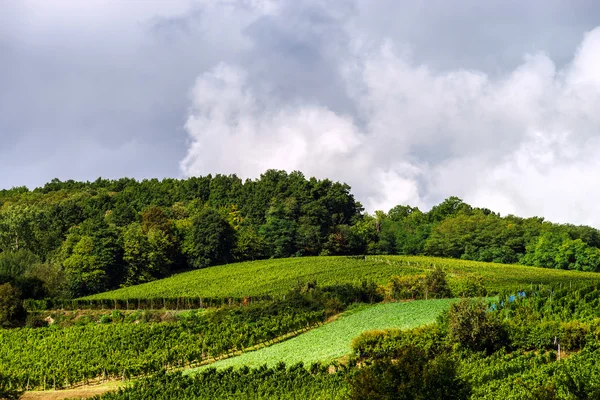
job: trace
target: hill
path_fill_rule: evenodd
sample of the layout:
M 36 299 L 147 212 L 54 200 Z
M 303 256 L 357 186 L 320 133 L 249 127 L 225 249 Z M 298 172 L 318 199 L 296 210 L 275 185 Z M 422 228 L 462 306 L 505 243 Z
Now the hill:
M 372 280 L 382 285 L 387 284 L 393 275 L 412 275 L 428 271 L 437 266 L 445 270 L 448 276 L 451 287 L 458 287 L 463 279 L 476 273 L 482 276 L 489 293 L 498 293 L 505 290 L 514 290 L 539 284 L 567 285 L 579 282 L 598 282 L 600 276 L 595 273 L 549 269 L 524 266 L 513 264 L 499 264 L 430 257 L 410 256 L 370 256 L 362 257 L 324 256 L 265 260 L 230 264 L 182 273 L 161 280 L 85 297 L 84 300 L 113 299 L 138 299 L 188 297 L 221 298 L 233 297 L 237 298 L 270 295 L 282 295 L 294 287 L 300 282 L 316 281 L 320 286 L 359 282 L 363 280 Z
M 257 179 L 243 180 L 236 176 L 210 175 L 185 179 L 115 180 L 99 179 L 93 182 L 53 181 L 41 188 L 30 190 L 23 187 L 0 191 L 0 284 L 8 283 L 18 288 L 23 299 L 72 299 L 157 280 L 185 271 L 236 262 L 305 256 L 381 254 L 390 255 L 418 255 L 594 272 L 600 271 L 600 231 L 592 227 L 550 223 L 541 217 L 523 218 L 512 215 L 503 216 L 488 209 L 470 206 L 457 197 L 450 197 L 427 211 L 406 205 L 398 205 L 387 211 L 383 210 L 367 213 L 346 184 L 325 179 L 308 178 L 299 172 L 268 170 Z

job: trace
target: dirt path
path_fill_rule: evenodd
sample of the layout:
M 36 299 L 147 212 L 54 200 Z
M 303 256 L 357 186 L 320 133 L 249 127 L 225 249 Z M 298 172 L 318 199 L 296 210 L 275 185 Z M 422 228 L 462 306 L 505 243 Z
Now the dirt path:
M 84 386 L 72 389 L 39 391 L 29 391 L 24 394 L 21 399 L 24 400 L 48 400 L 79 399 L 85 399 L 117 389 L 125 385 L 121 382 L 109 382 L 104 384 L 98 385 Z

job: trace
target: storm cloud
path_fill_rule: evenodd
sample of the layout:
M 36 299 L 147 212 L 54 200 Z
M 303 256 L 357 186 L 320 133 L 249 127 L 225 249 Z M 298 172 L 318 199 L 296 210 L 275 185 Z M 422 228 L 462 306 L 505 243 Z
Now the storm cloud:
M 0 157 L 4 162 L 0 186 L 39 185 L 53 178 L 93 180 L 97 177 L 133 176 L 139 178 L 224 173 L 254 178 L 269 168 L 303 171 L 307 175 L 346 181 L 370 212 L 403 203 L 427 208 L 453 194 L 472 204 L 524 216 L 541 215 L 558 222 L 584 223 L 600 226 L 595 182 L 600 174 L 596 153 L 600 146 L 600 54 L 600 7 L 588 0 L 576 6 L 557 1 L 510 2 L 446 1 L 409 2 L 387 1 L 220 1 L 130 2 L 104 1 L 47 3 L 40 0 L 0 4 Z

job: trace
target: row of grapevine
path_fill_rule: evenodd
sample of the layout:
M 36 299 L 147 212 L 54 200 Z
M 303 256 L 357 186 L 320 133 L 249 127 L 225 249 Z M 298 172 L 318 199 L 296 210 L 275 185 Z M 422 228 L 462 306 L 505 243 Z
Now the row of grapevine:
M 91 299 L 87 300 L 77 299 L 54 299 L 36 300 L 28 299 L 24 301 L 25 308 L 29 311 L 64 310 L 66 311 L 83 310 L 159 310 L 163 309 L 172 310 L 190 310 L 206 308 L 239 305 L 245 306 L 263 301 L 273 301 L 284 299 L 285 295 L 265 295 L 261 296 L 236 298 L 204 298 L 200 297 L 152 298 L 101 299 Z
M 347 387 L 346 382 L 349 372 L 345 368 L 338 369 L 336 373 L 330 373 L 329 368 L 321 367 L 314 365 L 308 370 L 302 363 L 287 368 L 283 363 L 273 368 L 261 367 L 253 369 L 248 368 L 219 370 L 213 369 L 206 370 L 194 376 L 184 376 L 178 373 L 174 374 L 168 374 L 162 373 L 138 382 L 128 388 L 115 393 L 109 393 L 95 399 L 112 400 L 126 399 L 131 400 L 153 399 L 158 400 L 183 400 L 222 399 L 226 400 L 265 399 L 291 400 L 302 399 L 318 399 L 339 400 L 347 398 Z
M 98 378 L 119 378 L 149 374 L 167 368 L 180 367 L 223 355 L 232 351 L 240 351 L 274 339 L 280 336 L 322 323 L 325 317 L 325 311 L 319 303 L 301 297 L 280 302 L 251 305 L 244 307 L 231 307 L 197 313 L 193 312 L 182 314 L 176 322 L 146 323 L 92 324 L 62 328 L 26 328 L 0 331 L 0 370 L 9 377 L 11 385 L 22 388 L 58 388 Z
M 300 282 L 315 281 L 321 286 L 347 284 L 355 284 L 364 280 L 373 281 L 382 285 L 388 284 L 393 276 L 413 275 L 426 273 L 437 266 L 446 271 L 451 288 L 459 287 L 463 279 L 474 274 L 481 276 L 489 292 L 493 294 L 508 290 L 514 291 L 539 285 L 553 285 L 598 282 L 598 275 L 593 273 L 522 266 L 513 264 L 499 264 L 433 257 L 411 256 L 368 256 L 359 258 L 334 256 L 332 257 L 305 257 L 265 260 L 224 265 L 183 273 L 161 280 L 86 297 L 84 300 L 119 300 L 150 299 L 159 302 L 163 299 L 193 298 L 232 299 L 242 299 L 247 296 L 258 297 L 284 294 Z

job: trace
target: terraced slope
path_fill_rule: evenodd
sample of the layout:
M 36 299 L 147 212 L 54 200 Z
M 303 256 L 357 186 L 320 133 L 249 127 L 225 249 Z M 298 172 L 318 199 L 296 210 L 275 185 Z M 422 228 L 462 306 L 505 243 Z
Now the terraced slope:
M 498 292 L 505 289 L 514 290 L 527 286 L 538 284 L 566 284 L 584 281 L 599 281 L 600 274 L 539 268 L 526 266 L 476 262 L 460 260 L 429 257 L 403 256 L 367 256 L 366 258 L 342 257 L 309 257 L 265 260 L 224 265 L 182 273 L 161 280 L 86 297 L 85 299 L 138 299 L 188 297 L 205 297 L 217 298 L 254 296 L 283 294 L 300 282 L 315 280 L 321 285 L 348 283 L 355 283 L 365 279 L 371 279 L 381 284 L 387 284 L 393 275 L 407 275 L 425 272 L 436 266 L 442 267 L 448 274 L 451 285 L 457 285 L 464 276 L 471 273 L 479 273 L 484 277 L 486 285 L 491 292 Z
M 364 306 L 343 315 L 337 320 L 283 342 L 235 357 L 219 361 L 209 365 L 210 367 L 225 368 L 230 366 L 237 367 L 243 366 L 256 367 L 266 364 L 272 366 L 283 360 L 288 366 L 302 361 L 307 365 L 316 362 L 325 362 L 334 360 L 350 353 L 350 346 L 352 339 L 369 330 L 396 328 L 409 329 L 428 324 L 434 323 L 438 315 L 448 308 L 453 299 L 443 299 L 439 300 L 424 300 L 409 302 L 379 304 L 371 306 Z M 200 369 L 194 369 L 186 373 L 191 373 Z

